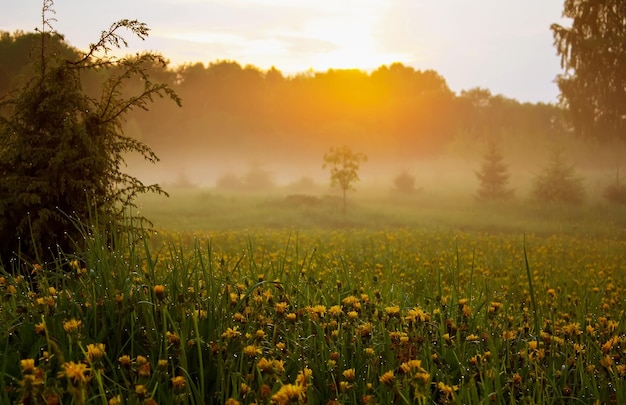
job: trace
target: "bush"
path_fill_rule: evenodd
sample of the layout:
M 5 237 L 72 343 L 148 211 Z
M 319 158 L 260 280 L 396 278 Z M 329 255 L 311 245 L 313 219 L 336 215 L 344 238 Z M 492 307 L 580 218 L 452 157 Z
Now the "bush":
M 585 191 L 582 183 L 583 179 L 577 176 L 574 165 L 568 165 L 563 158 L 563 151 L 560 149 L 555 149 L 552 154 L 551 161 L 535 179 L 532 192 L 534 198 L 539 201 L 546 202 L 579 203 L 583 201 L 585 195 Z
M 604 189 L 603 196 L 609 201 L 613 203 L 626 204 L 626 186 L 620 182 L 619 175 L 618 174 L 614 183 L 611 184 Z
M 405 169 L 400 173 L 394 177 L 393 181 L 394 187 L 394 191 L 405 194 L 410 194 L 416 192 L 415 185 L 415 176 L 411 175 Z
M 0 177 L 0 259 L 6 265 L 18 255 L 39 263 L 53 261 L 61 252 L 70 253 L 84 243 L 84 235 L 72 222 L 77 220 L 88 226 L 110 227 L 119 225 L 138 194 L 146 192 L 164 193 L 158 185 L 147 185 L 122 171 L 125 155 L 134 152 L 153 162 L 159 160 L 148 146 L 125 135 L 122 130 L 123 118 L 134 108 L 147 109 L 147 105 L 155 96 L 168 97 L 180 104 L 179 97 L 165 84 L 152 83 L 147 70 L 157 64 L 165 66 L 164 60 L 158 55 L 150 53 L 119 59 L 107 56 L 109 51 L 127 42 L 117 33 L 124 28 L 141 38 L 147 37 L 148 27 L 136 21 L 122 20 L 112 25 L 86 53 L 77 52 L 71 60 L 62 59 L 63 53 L 48 49 L 52 35 L 46 14 L 51 12 L 52 0 L 44 1 L 39 59 L 35 61 L 34 76 L 18 91 L 0 101 Z M 91 97 L 83 91 L 81 79 L 87 72 L 101 72 L 108 78 L 103 85 L 100 97 Z M 124 84 L 134 77 L 144 84 L 138 95 L 122 96 Z

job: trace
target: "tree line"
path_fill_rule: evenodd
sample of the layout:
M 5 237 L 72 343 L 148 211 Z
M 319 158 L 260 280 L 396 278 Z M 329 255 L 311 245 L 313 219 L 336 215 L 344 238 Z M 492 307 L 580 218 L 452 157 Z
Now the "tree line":
M 566 134 L 567 130 L 562 109 L 552 104 L 524 103 L 479 88 L 469 89 L 457 94 L 450 90 L 444 78 L 434 70 L 420 70 L 398 63 L 384 65 L 369 73 L 355 69 L 330 69 L 324 72 L 307 72 L 287 77 L 274 67 L 264 71 L 253 66 L 242 66 L 234 61 L 216 61 L 207 64 L 197 63 L 171 67 L 155 64 L 146 68 L 153 79 L 167 84 L 183 99 L 183 109 L 172 109 L 169 103 L 155 100 L 150 115 L 137 111 L 129 115 L 130 133 L 150 145 L 164 158 L 168 155 L 189 156 L 195 153 L 213 153 L 230 154 L 262 149 L 277 159 L 293 156 L 295 151 L 315 151 L 318 157 L 329 145 L 356 144 L 367 154 L 410 158 L 439 153 L 461 136 L 467 141 L 482 141 L 485 136 L 505 134 L 536 139 L 548 139 Z M 29 70 L 33 42 L 37 40 L 37 33 L 16 32 L 12 34 L 4 32 L 0 36 L 0 96 L 16 88 L 33 73 Z M 115 69 L 87 72 L 82 79 L 86 93 L 99 86 Z M 61 36 L 56 36 L 56 51 L 70 55 L 78 51 L 67 45 Z M 134 77 L 125 85 L 128 94 L 144 85 Z

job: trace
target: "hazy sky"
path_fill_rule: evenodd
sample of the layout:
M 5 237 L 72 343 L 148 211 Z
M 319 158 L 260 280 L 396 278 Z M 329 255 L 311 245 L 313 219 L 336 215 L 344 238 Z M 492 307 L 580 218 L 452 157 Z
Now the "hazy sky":
M 357 68 L 368 70 L 397 61 L 418 69 L 434 69 L 444 77 L 453 91 L 478 87 L 488 88 L 492 93 L 530 102 L 555 102 L 559 93 L 553 79 L 561 71 L 549 25 L 555 22 L 561 22 L 562 0 L 228 0 L 56 0 L 53 26 L 71 45 L 84 49 L 114 22 L 122 18 L 137 19 L 148 24 L 151 29 L 150 37 L 144 42 L 132 41 L 130 51 L 145 50 L 158 51 L 171 60 L 173 65 L 199 61 L 205 63 L 227 59 L 265 69 L 274 66 L 286 74 L 331 68 Z M 41 0 L 0 0 L 0 30 L 13 32 L 18 29 L 29 31 L 41 26 Z

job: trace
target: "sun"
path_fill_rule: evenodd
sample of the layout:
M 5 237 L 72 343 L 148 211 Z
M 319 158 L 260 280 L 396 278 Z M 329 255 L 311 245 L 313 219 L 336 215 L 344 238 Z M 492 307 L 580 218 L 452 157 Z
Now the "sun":
M 306 24 L 302 33 L 308 37 L 327 42 L 330 46 L 328 50 L 311 55 L 311 68 L 319 71 L 334 68 L 344 69 L 349 68 L 355 68 L 363 70 L 370 70 L 385 64 L 389 64 L 404 59 L 405 55 L 389 52 L 383 48 L 381 38 L 377 33 L 379 32 L 380 18 L 373 7 L 358 13 L 344 13 L 315 19 Z

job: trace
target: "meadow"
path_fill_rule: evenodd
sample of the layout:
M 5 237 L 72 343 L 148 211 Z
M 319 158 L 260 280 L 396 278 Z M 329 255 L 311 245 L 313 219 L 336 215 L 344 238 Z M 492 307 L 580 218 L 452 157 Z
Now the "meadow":
M 524 201 L 484 205 L 463 196 L 398 196 L 364 191 L 351 200 L 347 216 L 342 218 L 336 198 L 295 196 L 273 193 L 250 196 L 198 190 L 174 190 L 170 198 L 143 197 L 137 211 L 154 221 L 154 228 L 116 238 L 113 249 L 107 237 L 85 230 L 90 248 L 75 255 L 61 255 L 53 271 L 35 263 L 19 263 L 1 273 L 0 290 L 3 298 L 0 312 L 2 403 L 95 404 L 449 404 L 626 403 L 626 332 L 624 314 L 626 243 L 623 208 L 596 201 L 577 207 L 540 205 Z

